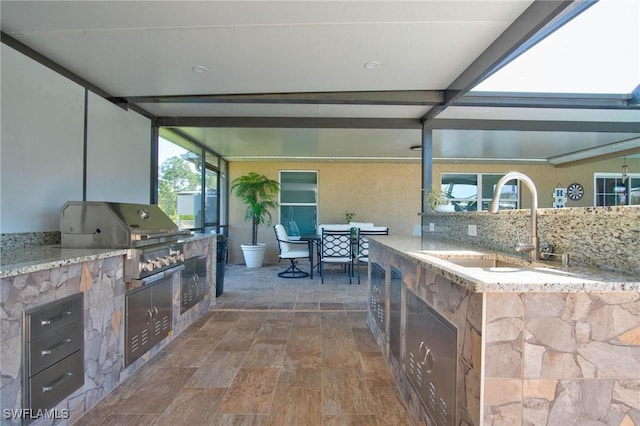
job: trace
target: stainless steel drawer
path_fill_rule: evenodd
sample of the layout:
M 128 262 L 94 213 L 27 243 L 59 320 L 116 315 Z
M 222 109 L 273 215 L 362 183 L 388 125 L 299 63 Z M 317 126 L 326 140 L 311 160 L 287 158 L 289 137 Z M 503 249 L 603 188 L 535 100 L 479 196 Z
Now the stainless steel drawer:
M 64 327 L 74 322 L 81 321 L 83 312 L 83 302 L 82 293 L 53 302 L 45 308 L 38 307 L 27 312 L 27 341 L 32 341 L 38 339 L 46 334 Z
M 30 370 L 28 373 L 29 377 L 33 376 L 58 361 L 81 349 L 83 345 L 83 330 L 81 321 L 77 321 L 69 325 L 51 332 L 38 339 L 33 341 L 28 345 L 29 349 Z
M 65 398 L 84 384 L 83 357 L 84 352 L 79 350 L 29 379 L 29 383 L 30 393 L 28 397 L 29 408 L 34 409 L 43 409 L 51 407 Z

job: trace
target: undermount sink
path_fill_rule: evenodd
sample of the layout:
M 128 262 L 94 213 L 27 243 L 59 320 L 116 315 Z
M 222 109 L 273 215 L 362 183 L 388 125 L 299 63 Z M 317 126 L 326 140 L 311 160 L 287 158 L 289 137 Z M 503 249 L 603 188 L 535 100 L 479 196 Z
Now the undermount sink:
M 463 258 L 442 258 L 446 261 L 461 266 L 465 267 L 486 268 L 520 268 L 525 267 L 521 264 L 520 264 L 502 260 L 489 258 L 479 258 L 475 259 Z

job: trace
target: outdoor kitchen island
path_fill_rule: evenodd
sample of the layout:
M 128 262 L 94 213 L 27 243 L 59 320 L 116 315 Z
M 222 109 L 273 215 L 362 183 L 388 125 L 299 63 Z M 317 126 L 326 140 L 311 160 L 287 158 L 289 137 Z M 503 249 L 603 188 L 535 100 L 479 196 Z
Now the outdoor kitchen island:
M 585 267 L 542 264 L 527 265 L 525 260 L 508 264 L 514 256 L 448 241 L 429 240 L 413 237 L 375 236 L 370 245 L 371 279 L 369 324 L 414 418 L 427 424 L 466 425 L 562 425 L 583 424 L 640 425 L 640 281 L 635 274 L 626 275 Z M 446 350 L 447 333 L 453 337 L 455 351 L 452 372 L 445 378 L 451 383 L 442 383 L 437 373 L 447 368 Z M 453 389 L 454 406 L 442 395 Z M 422 319 L 421 328 L 416 334 L 416 318 Z M 424 420 L 430 415 L 436 422 Z M 436 332 L 444 327 L 448 333 Z M 431 312 L 425 317 L 420 310 Z
M 169 285 L 171 310 L 168 336 L 162 340 L 129 365 L 125 365 L 125 322 L 126 296 L 132 292 L 124 278 L 124 266 L 130 254 L 129 249 L 65 249 L 58 245 L 34 247 L 3 251 L 0 266 L 1 292 L 2 300 L 0 370 L 3 378 L 1 394 L 2 409 L 25 409 L 22 399 L 25 365 L 24 336 L 24 313 L 74 295 L 81 295 L 82 354 L 84 380 L 82 385 L 50 409 L 52 414 L 65 418 L 62 424 L 71 424 L 102 399 L 120 383 L 156 354 L 204 313 L 215 300 L 216 234 L 204 234 L 183 237 L 185 259 L 207 256 L 206 284 L 207 292 L 203 300 L 181 313 L 181 273 L 173 274 Z M 20 418 L 7 418 L 5 413 L 2 423 L 20 424 Z M 51 323 L 64 323 L 65 319 L 52 316 Z M 50 424 L 42 418 L 32 424 Z M 56 346 L 51 352 L 59 352 Z

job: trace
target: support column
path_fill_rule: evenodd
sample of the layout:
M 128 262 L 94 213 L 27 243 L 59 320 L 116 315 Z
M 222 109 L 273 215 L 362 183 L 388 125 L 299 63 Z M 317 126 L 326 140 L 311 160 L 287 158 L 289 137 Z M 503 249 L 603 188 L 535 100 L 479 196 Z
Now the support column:
M 422 190 L 421 194 L 422 202 L 421 201 L 422 209 L 422 213 L 425 213 L 428 209 L 425 203 L 425 193 L 430 190 L 432 185 L 433 165 L 432 166 L 433 158 L 432 144 L 433 138 L 433 130 L 428 128 L 423 125 L 422 134 Z

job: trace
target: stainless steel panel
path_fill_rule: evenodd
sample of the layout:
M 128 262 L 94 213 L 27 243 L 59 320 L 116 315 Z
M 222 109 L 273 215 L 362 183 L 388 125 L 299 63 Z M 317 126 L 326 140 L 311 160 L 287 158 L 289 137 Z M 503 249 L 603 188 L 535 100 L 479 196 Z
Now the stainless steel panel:
M 58 362 L 29 379 L 29 385 L 30 393 L 28 397 L 29 408 L 33 410 L 49 408 L 62 400 L 84 384 L 84 369 L 83 356 L 84 352 L 80 350 Z
M 172 291 L 171 280 L 170 278 L 165 281 L 158 284 L 154 285 L 153 290 L 152 304 L 154 327 L 154 344 L 159 342 L 167 336 L 172 327 Z
M 377 263 L 373 262 L 371 265 L 371 281 L 369 295 L 369 302 L 371 311 L 378 327 L 382 332 L 385 337 L 386 335 L 386 321 L 385 308 L 386 300 L 385 281 L 386 271 Z
M 27 326 L 25 331 L 27 332 L 26 341 L 32 341 L 38 339 L 46 334 L 63 328 L 76 321 L 81 321 L 83 312 L 83 292 L 67 297 L 48 304 L 39 306 L 25 311 Z
M 449 426 L 455 424 L 455 398 L 457 351 L 457 329 L 430 306 L 411 292 L 407 290 L 407 329 L 405 370 L 410 381 L 419 395 L 434 424 L 441 426 Z
M 71 248 L 120 248 L 143 247 L 177 240 L 180 236 L 185 235 L 185 231 L 180 231 L 175 223 L 156 205 L 104 202 L 68 202 L 61 208 L 60 219 L 61 241 L 62 247 Z
M 181 279 L 181 314 L 185 312 L 203 299 L 207 291 L 207 255 L 197 257 L 193 257 L 185 260 L 185 268 L 182 272 Z
M 401 302 L 402 274 L 398 269 L 391 267 L 389 299 L 390 297 L 389 328 L 389 334 L 390 350 L 398 362 L 401 362 L 402 331 L 401 324 Z
M 125 295 L 125 366 L 129 365 L 166 337 L 172 328 L 172 274 L 153 283 L 131 291 Z
M 83 329 L 81 321 L 76 321 L 67 326 L 51 332 L 40 338 L 31 342 L 28 346 L 30 363 L 29 364 L 30 368 L 28 373 L 30 377 L 77 351 L 83 348 Z
M 127 294 L 125 298 L 125 367 L 145 353 L 153 346 L 151 331 L 152 327 L 151 298 L 151 288 L 143 287 L 137 291 L 133 291 Z

